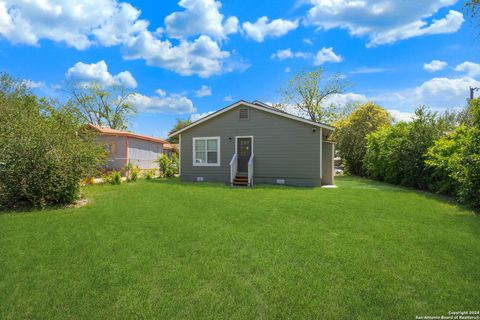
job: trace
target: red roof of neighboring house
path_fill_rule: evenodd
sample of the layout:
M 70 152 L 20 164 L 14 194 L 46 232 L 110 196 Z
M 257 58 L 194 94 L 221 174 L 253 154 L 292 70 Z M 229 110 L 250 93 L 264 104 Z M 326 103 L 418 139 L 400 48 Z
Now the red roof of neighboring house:
M 162 139 L 152 137 L 138 134 L 126 131 L 119 130 L 108 128 L 97 126 L 98 125 L 89 124 L 89 127 L 95 130 L 104 135 L 117 136 L 121 136 L 130 137 L 138 139 L 143 140 L 160 143 L 164 144 L 168 144 L 168 142 Z

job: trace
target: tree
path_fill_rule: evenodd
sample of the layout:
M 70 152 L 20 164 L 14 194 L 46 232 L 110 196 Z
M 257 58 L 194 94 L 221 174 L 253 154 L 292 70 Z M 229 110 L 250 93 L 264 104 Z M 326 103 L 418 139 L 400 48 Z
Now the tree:
M 336 125 L 337 129 L 334 134 L 334 138 L 337 142 L 337 146 L 340 155 L 345 161 L 345 165 L 347 169 L 351 174 L 360 175 L 364 175 L 363 159 L 366 153 L 367 139 L 367 135 L 384 126 L 391 126 L 392 118 L 386 110 L 371 102 L 361 105 L 355 110 L 346 118 L 339 121 Z
M 461 125 L 452 132 L 436 141 L 426 154 L 426 165 L 430 167 L 439 181 L 439 186 L 444 189 L 438 191 L 444 191 L 445 189 L 455 196 L 461 202 L 480 213 L 480 98 L 470 100 L 469 112 L 473 120 L 472 126 Z
M 469 0 L 471 1 L 467 1 L 464 5 L 464 9 L 468 16 L 469 16 L 473 19 L 478 19 L 480 16 L 480 0 Z
M 301 116 L 308 116 L 313 122 L 322 122 L 331 123 L 332 118 L 339 106 L 332 105 L 326 106 L 325 102 L 327 98 L 333 95 L 343 93 L 347 85 L 338 74 L 327 80 L 323 83 L 324 70 L 320 67 L 309 71 L 303 70 L 296 74 L 280 91 L 283 102 L 275 106 L 285 109 L 287 105 L 292 105 Z
M 96 83 L 86 85 L 82 85 L 76 84 L 71 86 L 69 90 L 71 97 L 69 104 L 72 112 L 76 113 L 79 118 L 85 123 L 89 123 L 101 126 L 105 126 L 114 129 L 123 130 L 128 128 L 129 119 L 136 113 L 136 109 L 131 103 L 129 99 L 134 93 L 121 86 L 116 85 L 107 87 L 101 86 Z
M 169 134 L 171 134 L 186 127 L 192 123 L 192 121 L 188 119 L 184 120 L 180 119 L 177 119 L 175 124 L 171 130 L 170 129 Z M 175 144 L 179 143 L 179 139 L 177 135 L 176 137 L 169 137 L 167 140 L 171 143 Z
M 81 180 L 95 174 L 105 158 L 105 150 L 96 142 L 94 133 L 86 128 L 77 116 L 71 110 L 46 99 L 40 99 L 29 91 L 24 82 L 15 80 L 4 74 L 0 78 L 0 208 L 7 207 L 16 207 L 23 204 L 43 207 L 50 204 L 66 204 L 71 202 L 79 196 Z
M 391 127 L 384 127 L 375 132 L 370 134 L 367 138 L 367 151 L 364 160 L 364 168 L 368 176 L 372 178 L 383 180 L 390 183 L 426 190 L 426 189 L 437 190 L 438 180 L 429 167 L 425 165 L 425 154 L 430 147 L 434 145 L 435 141 L 453 129 L 455 120 L 450 113 L 439 114 L 431 111 L 424 107 L 420 107 L 415 110 L 415 115 L 412 121 L 408 123 L 404 122 L 400 122 Z

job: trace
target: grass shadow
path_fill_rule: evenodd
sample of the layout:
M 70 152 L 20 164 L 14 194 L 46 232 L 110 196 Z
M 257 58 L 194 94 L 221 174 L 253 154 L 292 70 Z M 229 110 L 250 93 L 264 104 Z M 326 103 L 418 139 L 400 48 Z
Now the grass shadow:
M 453 196 L 449 196 L 441 194 L 437 194 L 426 190 L 421 190 L 399 185 L 392 184 L 382 181 L 374 180 L 362 177 L 354 176 L 342 176 L 337 178 L 339 181 L 343 181 L 353 183 L 353 185 L 348 188 L 355 188 L 355 182 L 361 186 L 357 188 L 372 189 L 398 192 L 407 193 L 412 192 L 422 197 L 427 199 L 431 199 L 457 207 L 462 213 L 472 213 L 478 216 L 478 214 L 456 200 Z

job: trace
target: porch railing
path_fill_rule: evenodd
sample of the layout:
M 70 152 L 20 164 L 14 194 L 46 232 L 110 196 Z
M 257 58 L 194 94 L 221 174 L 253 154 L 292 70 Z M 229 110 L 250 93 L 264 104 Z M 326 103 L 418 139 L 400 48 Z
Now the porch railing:
M 237 153 L 235 153 L 232 158 L 230 162 L 230 183 L 233 184 L 233 182 L 237 173 Z
M 252 153 L 249 159 L 248 164 L 248 184 L 251 188 L 253 185 L 253 167 L 254 154 Z

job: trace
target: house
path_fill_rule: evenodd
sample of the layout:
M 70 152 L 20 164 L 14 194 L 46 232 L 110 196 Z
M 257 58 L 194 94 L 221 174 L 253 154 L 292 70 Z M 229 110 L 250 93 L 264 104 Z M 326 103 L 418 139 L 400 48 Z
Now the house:
M 169 157 L 170 159 L 174 153 L 177 153 L 178 147 L 176 144 L 165 143 L 163 146 L 163 153 Z
M 170 135 L 179 137 L 179 173 L 182 181 L 212 181 L 223 182 L 234 185 L 250 185 L 261 183 L 309 186 L 332 185 L 334 181 L 333 159 L 334 155 L 334 143 L 328 139 L 335 129 L 334 127 L 304 119 L 279 110 L 257 101 L 251 102 L 239 101 L 205 117 Z
M 109 160 L 106 166 L 105 170 L 115 170 L 119 171 L 129 163 L 143 170 L 150 169 L 157 169 L 158 165 L 155 161 L 163 152 L 163 145 L 169 143 L 162 139 L 152 137 L 114 129 L 106 128 L 90 124 L 89 127 L 99 133 L 98 139 L 109 149 Z

